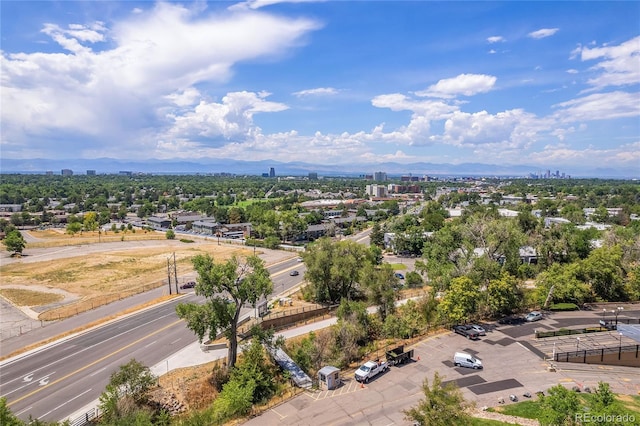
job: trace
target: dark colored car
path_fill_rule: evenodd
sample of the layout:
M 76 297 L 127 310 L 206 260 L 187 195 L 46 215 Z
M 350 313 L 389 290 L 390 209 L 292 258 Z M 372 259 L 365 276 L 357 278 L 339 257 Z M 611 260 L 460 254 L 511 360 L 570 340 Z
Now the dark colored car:
M 196 284 L 195 281 L 189 281 L 191 282 L 184 283 L 184 284 L 180 286 L 180 289 L 187 289 L 194 288 Z
M 479 333 L 470 326 L 466 325 L 457 325 L 453 327 L 453 331 L 458 334 L 462 335 L 468 339 L 476 340 L 479 339 Z
M 290 272 L 290 276 L 298 276 L 299 274 L 300 273 L 296 270 L 294 270 Z
M 501 318 L 498 322 L 499 324 L 504 325 L 515 325 L 522 324 L 525 322 L 524 318 L 516 316 L 506 316 L 508 317 Z

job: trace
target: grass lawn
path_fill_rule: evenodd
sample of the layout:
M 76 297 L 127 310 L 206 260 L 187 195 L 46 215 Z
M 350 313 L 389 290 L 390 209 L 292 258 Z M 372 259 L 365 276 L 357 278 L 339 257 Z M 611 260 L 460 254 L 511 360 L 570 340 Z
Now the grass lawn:
M 529 400 L 507 405 L 494 410 L 505 414 L 524 418 L 537 419 L 540 413 L 541 406 L 539 401 Z M 611 412 L 623 414 L 625 413 L 634 414 L 636 418 L 640 418 L 640 396 L 628 395 L 616 395 L 616 398 L 612 405 Z M 589 408 L 595 395 L 587 393 L 579 393 L 578 398 L 581 405 Z
M 390 263 L 394 271 L 402 270 L 406 270 L 407 269 L 407 265 L 400 263 Z

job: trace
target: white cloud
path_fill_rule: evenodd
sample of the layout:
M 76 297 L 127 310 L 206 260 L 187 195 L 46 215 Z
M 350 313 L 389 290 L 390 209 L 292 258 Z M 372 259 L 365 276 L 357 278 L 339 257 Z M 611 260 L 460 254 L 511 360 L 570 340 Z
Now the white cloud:
M 544 165 L 553 164 L 553 163 L 580 166 L 587 164 L 592 164 L 594 158 L 598 158 L 598 163 L 602 165 L 613 164 L 623 167 L 627 166 L 632 167 L 636 165 L 640 162 L 640 142 L 630 143 L 606 149 L 589 146 L 583 149 L 573 149 L 563 144 L 545 146 L 544 149 L 538 152 L 531 153 L 527 158 L 533 163 Z
M 244 141 L 252 138 L 261 132 L 253 123 L 253 114 L 264 112 L 279 112 L 288 108 L 285 104 L 264 100 L 268 94 L 258 94 L 250 92 L 234 92 L 226 95 L 220 103 L 201 101 L 193 110 L 180 115 L 170 114 L 169 118 L 174 121 L 173 127 L 160 139 L 175 139 L 179 140 L 191 138 L 202 140 L 202 144 L 224 144 L 231 140 L 238 141 Z
M 630 85 L 640 83 L 640 40 L 640 36 L 634 38 L 615 46 L 610 46 L 590 48 L 579 48 L 573 51 L 574 57 L 579 53 L 582 61 L 586 61 L 600 59 L 604 59 L 600 62 L 591 68 L 600 73 L 597 77 L 591 79 L 587 82 L 592 86 L 594 90 L 610 86 L 617 86 Z
M 507 41 L 501 36 L 492 36 L 487 38 L 487 42 L 492 43 L 502 42 Z
M 243 2 L 235 4 L 229 7 L 229 10 L 242 10 L 253 9 L 253 10 L 277 4 L 284 3 L 297 3 L 320 2 L 325 0 L 248 0 Z
M 493 49 L 492 49 L 488 51 L 488 53 L 493 54 L 497 53 L 497 51 Z
M 578 74 L 579 72 L 578 70 L 574 69 L 568 69 L 566 72 L 570 74 Z
M 458 95 L 471 96 L 476 94 L 489 92 L 493 87 L 497 79 L 495 76 L 480 74 L 461 74 L 456 77 L 441 80 L 424 91 L 414 93 L 419 96 L 424 96 L 444 98 L 452 98 Z
M 483 111 L 474 113 L 456 112 L 445 122 L 444 139 L 447 143 L 459 146 L 497 145 L 512 148 L 523 148 L 535 141 L 536 135 L 542 127 L 535 116 L 519 109 L 493 114 Z
M 538 39 L 549 37 L 553 35 L 560 30 L 557 28 L 545 28 L 535 31 L 531 32 L 527 35 L 531 38 Z
M 427 117 L 433 120 L 443 119 L 459 109 L 458 107 L 439 100 L 414 100 L 402 94 L 388 94 L 374 97 L 371 102 L 373 106 L 380 108 L 387 108 L 393 111 L 399 111 L 408 110 Z
M 298 97 L 313 96 L 318 96 L 335 95 L 339 93 L 339 90 L 334 88 L 329 87 L 327 88 L 320 88 L 308 89 L 300 91 L 295 92 L 292 94 Z
M 206 82 L 224 82 L 232 76 L 234 65 L 239 62 L 259 58 L 275 59 L 301 44 L 305 35 L 319 27 L 318 23 L 309 19 L 288 18 L 255 11 L 213 14 L 171 3 L 158 3 L 152 9 L 131 14 L 125 19 L 108 26 L 98 21 L 88 25 L 72 24 L 65 29 L 56 24 L 45 24 L 42 31 L 68 53 L 1 53 L 2 81 L 1 99 L 3 104 L 13 106 L 0 111 L 3 129 L 2 144 L 33 144 L 35 139 L 50 140 L 53 133 L 60 136 L 74 134 L 74 138 L 93 135 L 84 145 L 74 149 L 75 155 L 92 152 L 108 141 L 114 158 L 120 158 L 123 152 L 117 145 L 130 146 L 132 142 L 148 137 L 150 130 L 166 126 L 165 118 L 171 109 L 195 104 L 199 101 L 195 85 Z M 249 115 L 274 106 L 264 100 L 245 110 Z M 90 43 L 109 42 L 110 49 L 94 51 Z M 56 149 L 62 155 L 68 154 Z
M 181 107 L 195 104 L 201 96 L 200 92 L 196 89 L 192 87 L 183 90 L 177 91 L 164 97 L 172 101 L 176 105 Z
M 559 122 L 564 122 L 585 121 L 614 119 L 628 117 L 636 117 L 640 116 L 640 93 L 630 93 L 617 91 L 615 92 L 594 94 L 574 99 L 554 105 L 559 110 L 554 114 Z

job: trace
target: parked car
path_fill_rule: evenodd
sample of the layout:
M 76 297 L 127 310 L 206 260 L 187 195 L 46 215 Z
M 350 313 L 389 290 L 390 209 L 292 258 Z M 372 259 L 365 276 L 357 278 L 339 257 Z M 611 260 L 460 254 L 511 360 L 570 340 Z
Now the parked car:
M 465 336 L 468 339 L 477 340 L 479 337 L 479 333 L 472 328 L 471 326 L 467 325 L 457 325 L 453 327 L 453 331 L 458 334 Z
M 403 280 L 405 278 L 403 274 L 399 273 L 395 273 L 394 276 L 399 279 Z
M 297 260 L 297 262 L 303 262 L 303 258 L 302 257 L 298 257 Z
M 381 373 L 387 372 L 389 366 L 387 362 L 375 361 L 368 361 L 358 368 L 354 374 L 355 380 L 361 382 L 368 383 L 370 379 Z
M 453 361 L 455 366 L 459 366 L 476 369 L 482 369 L 483 367 L 482 362 L 478 359 L 471 355 L 467 353 L 461 352 L 455 352 Z
M 187 289 L 194 288 L 196 284 L 196 282 L 194 281 L 190 281 L 185 283 L 180 286 L 180 289 Z
M 608 330 L 615 330 L 617 329 L 617 325 L 611 321 L 599 320 L 599 323 L 602 328 L 606 328 Z
M 481 326 L 476 324 L 472 324 L 469 326 L 481 336 L 485 336 L 486 334 L 486 330 Z
M 539 320 L 543 319 L 543 316 L 541 312 L 536 311 L 532 311 L 525 317 L 525 321 L 530 322 L 538 321 Z
M 296 270 L 294 270 L 290 272 L 290 276 L 298 276 L 299 274 L 300 273 Z
M 504 325 L 515 325 L 524 323 L 524 318 L 519 316 L 506 316 L 508 317 L 504 317 L 499 320 L 498 321 L 499 324 Z

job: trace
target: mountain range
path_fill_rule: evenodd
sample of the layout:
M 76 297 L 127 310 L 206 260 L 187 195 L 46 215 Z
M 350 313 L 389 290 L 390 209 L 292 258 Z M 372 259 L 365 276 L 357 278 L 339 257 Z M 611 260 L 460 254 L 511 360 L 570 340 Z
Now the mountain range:
M 352 176 L 371 175 L 376 172 L 384 172 L 391 177 L 411 174 L 417 176 L 474 176 L 517 177 L 544 176 L 548 169 L 552 175 L 558 173 L 567 177 L 582 178 L 598 178 L 635 179 L 640 177 L 640 168 L 581 168 L 563 169 L 550 167 L 546 169 L 529 165 L 504 165 L 473 163 L 453 164 L 439 164 L 420 162 L 404 164 L 392 162 L 350 165 L 331 165 L 300 162 L 283 162 L 267 160 L 257 161 L 245 161 L 229 159 L 200 159 L 192 161 L 161 160 L 127 161 L 108 158 L 55 160 L 45 159 L 14 159 L 0 158 L 0 172 L 33 174 L 51 171 L 55 174 L 60 174 L 62 169 L 71 169 L 76 174 L 86 174 L 86 170 L 95 170 L 97 174 L 111 174 L 126 171 L 134 173 L 165 174 L 210 174 L 227 173 L 237 175 L 261 175 L 268 172 L 273 167 L 277 176 L 305 176 L 309 173 L 316 173 L 320 176 Z

